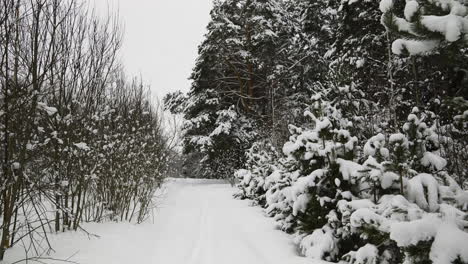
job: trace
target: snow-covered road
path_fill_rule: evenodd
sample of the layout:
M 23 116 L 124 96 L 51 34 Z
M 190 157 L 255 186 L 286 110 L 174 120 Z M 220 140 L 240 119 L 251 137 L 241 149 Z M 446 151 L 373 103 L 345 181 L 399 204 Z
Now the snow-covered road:
M 136 263 L 149 264 L 153 263 L 162 264 L 290 264 L 320 263 L 299 257 L 289 235 L 275 229 L 273 220 L 264 216 L 262 210 L 256 207 L 250 207 L 247 201 L 233 200 L 232 195 L 235 189 L 226 184 L 214 181 L 182 180 L 172 180 L 167 186 L 167 192 L 155 214 L 154 221 L 140 225 L 135 225 L 118 223 L 106 224 L 89 224 L 85 226 L 90 232 L 98 234 L 100 238 L 89 238 L 82 234 L 67 233 L 52 237 L 52 242 L 57 252 L 51 255 L 56 258 L 67 258 L 71 256 L 71 260 L 84 264 L 131 264 Z M 9 254 L 19 256 L 20 251 L 15 248 L 16 254 Z
M 155 227 L 159 236 L 155 237 L 154 258 L 152 263 L 183 264 L 210 264 L 214 263 L 235 264 L 283 264 L 310 263 L 310 261 L 297 255 L 289 237 L 280 231 L 275 230 L 273 221 L 265 217 L 260 209 L 248 206 L 248 201 L 233 200 L 232 195 L 235 190 L 226 184 L 178 181 L 169 186 L 168 196 L 159 213 Z

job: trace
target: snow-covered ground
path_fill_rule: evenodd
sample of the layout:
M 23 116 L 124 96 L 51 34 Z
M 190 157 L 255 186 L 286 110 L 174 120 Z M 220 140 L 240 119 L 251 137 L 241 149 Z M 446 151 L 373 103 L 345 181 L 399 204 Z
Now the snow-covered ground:
M 100 236 L 100 239 L 81 232 L 76 233 L 72 232 L 51 236 L 51 242 L 55 250 L 49 257 L 65 259 L 84 264 L 130 264 L 148 264 L 152 263 L 169 264 L 282 264 L 323 263 L 299 256 L 290 236 L 276 229 L 273 220 L 264 216 L 262 210 L 256 207 L 250 207 L 248 201 L 241 201 L 231 198 L 235 188 L 220 181 L 173 179 L 166 184 L 166 191 L 152 220 L 140 225 L 124 223 L 88 224 L 84 226 L 89 232 Z M 18 246 L 7 252 L 7 264 L 24 257 L 24 250 Z M 48 260 L 45 263 L 61 263 Z

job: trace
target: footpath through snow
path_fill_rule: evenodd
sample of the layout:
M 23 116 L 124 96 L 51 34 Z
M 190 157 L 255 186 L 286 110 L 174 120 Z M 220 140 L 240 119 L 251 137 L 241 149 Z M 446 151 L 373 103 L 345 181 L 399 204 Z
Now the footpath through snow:
M 101 238 L 89 237 L 81 232 L 75 233 L 71 232 L 51 236 L 51 242 L 55 250 L 50 257 L 66 259 L 83 264 L 152 264 L 220 264 L 298 264 L 325 263 L 298 256 L 290 236 L 276 229 L 273 220 L 264 216 L 261 209 L 249 206 L 249 202 L 236 200 L 231 197 L 235 189 L 228 184 L 218 181 L 178 179 L 171 179 L 166 186 L 166 194 L 155 213 L 154 222 L 136 225 L 122 223 L 88 224 L 84 226 L 89 232 L 99 235 Z M 5 263 L 11 263 L 23 257 L 25 251 L 19 246 L 8 252 L 8 259 Z M 47 263 L 60 263 L 48 260 Z

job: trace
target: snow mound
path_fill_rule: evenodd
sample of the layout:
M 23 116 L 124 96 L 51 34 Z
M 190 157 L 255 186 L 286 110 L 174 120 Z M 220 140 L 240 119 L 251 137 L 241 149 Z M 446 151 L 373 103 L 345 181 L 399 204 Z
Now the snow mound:
M 431 248 L 430 257 L 434 264 L 440 264 L 453 263 L 458 258 L 464 263 L 468 263 L 468 233 L 462 231 L 456 226 L 452 223 L 447 223 L 442 224 L 438 230 Z

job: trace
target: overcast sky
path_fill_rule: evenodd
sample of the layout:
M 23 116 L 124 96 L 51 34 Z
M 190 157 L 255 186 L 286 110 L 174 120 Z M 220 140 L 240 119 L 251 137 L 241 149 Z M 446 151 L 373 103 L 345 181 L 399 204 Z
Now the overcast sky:
M 106 6 L 107 1 L 113 9 L 118 7 L 120 16 L 125 26 L 125 34 L 122 52 L 123 61 L 128 73 L 135 75 L 142 74 L 143 78 L 151 84 L 153 93 L 160 98 L 169 92 L 179 90 L 188 91 L 190 84 L 188 80 L 197 55 L 197 48 L 203 39 L 210 16 L 209 15 L 212 5 L 212 0 L 90 0 L 100 9 Z

